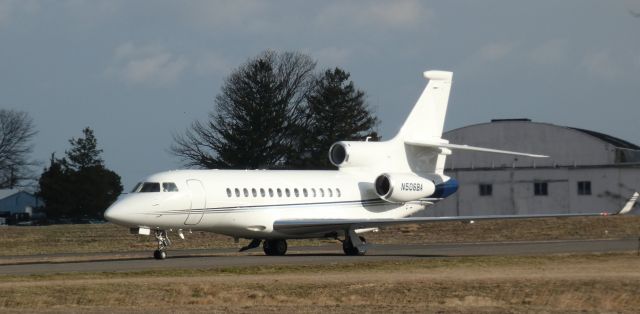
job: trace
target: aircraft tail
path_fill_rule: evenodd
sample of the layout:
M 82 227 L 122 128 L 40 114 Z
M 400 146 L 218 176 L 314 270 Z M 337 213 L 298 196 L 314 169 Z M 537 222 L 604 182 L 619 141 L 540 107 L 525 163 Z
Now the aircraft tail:
M 451 87 L 453 73 L 445 71 L 427 71 L 422 74 L 429 81 L 407 119 L 396 136 L 396 138 L 400 140 L 427 141 L 431 142 L 440 139 L 442 135 Z
M 392 141 L 404 143 L 406 160 L 412 172 L 433 173 L 443 174 L 446 157 L 451 152 L 447 149 L 441 149 L 437 147 L 422 147 L 414 143 L 432 143 L 439 144 L 448 142 L 442 139 L 444 125 L 452 82 L 453 73 L 446 71 L 432 71 L 423 72 L 424 77 L 429 81 L 398 133 Z

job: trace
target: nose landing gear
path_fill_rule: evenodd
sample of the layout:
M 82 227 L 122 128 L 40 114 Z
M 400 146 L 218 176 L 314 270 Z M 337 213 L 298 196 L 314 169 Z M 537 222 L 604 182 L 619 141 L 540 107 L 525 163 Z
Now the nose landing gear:
M 166 252 L 166 248 L 171 245 L 171 242 L 166 231 L 167 230 L 155 230 L 155 236 L 158 243 L 158 249 L 154 251 L 154 258 L 158 260 L 162 260 L 166 258 L 167 256 Z

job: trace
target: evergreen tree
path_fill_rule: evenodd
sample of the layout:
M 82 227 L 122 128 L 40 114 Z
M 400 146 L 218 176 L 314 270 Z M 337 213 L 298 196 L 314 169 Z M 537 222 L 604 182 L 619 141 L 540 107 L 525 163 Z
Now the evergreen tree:
M 100 157 L 100 155 L 103 151 L 97 148 L 97 140 L 94 135 L 93 130 L 88 127 L 86 127 L 83 131 L 84 138 L 73 138 L 69 140 L 72 149 L 66 152 L 67 159 L 70 167 L 76 170 L 81 170 L 89 167 L 102 166 L 104 161 Z
M 83 131 L 84 137 L 70 140 L 71 149 L 66 152 L 66 157 L 57 160 L 52 154 L 50 165 L 43 173 L 40 178 L 40 195 L 45 203 L 47 214 L 51 217 L 61 217 L 78 218 L 82 217 L 93 218 L 99 218 L 110 204 L 114 202 L 122 190 L 120 176 L 105 167 L 100 156 L 102 150 L 97 148 L 97 141 L 91 129 L 87 127 Z
M 185 134 L 174 136 L 175 143 L 171 147 L 172 152 L 183 159 L 187 165 L 205 168 L 239 168 L 243 169 L 276 168 L 284 166 L 287 162 L 286 158 L 291 155 L 292 142 L 294 137 L 294 129 L 301 117 L 300 107 L 303 103 L 313 80 L 313 71 L 316 63 L 308 56 L 300 53 L 286 52 L 281 54 L 271 51 L 266 51 L 238 68 L 226 80 L 221 92 L 216 98 L 216 111 L 209 114 L 209 120 L 204 123 L 196 121 Z
M 73 188 L 71 185 L 71 178 L 64 163 L 61 159 L 56 159 L 54 154 L 52 153 L 49 167 L 45 169 L 39 179 L 39 195 L 45 202 L 46 210 L 49 216 L 56 217 L 70 217 L 72 213 L 71 199 L 67 195 Z
M 362 90 L 356 89 L 353 82 L 349 80 L 350 74 L 339 68 L 331 70 L 326 70 L 322 76 L 318 79 L 307 99 L 307 105 L 304 109 L 305 118 L 298 127 L 299 137 L 297 153 L 297 158 L 292 157 L 292 163 L 296 168 L 317 169 L 328 169 L 335 168 L 329 161 L 328 152 L 331 145 L 337 141 L 346 140 L 363 140 L 370 136 L 372 141 L 379 139 L 375 130 L 378 120 L 372 113 L 365 101 L 365 94 Z

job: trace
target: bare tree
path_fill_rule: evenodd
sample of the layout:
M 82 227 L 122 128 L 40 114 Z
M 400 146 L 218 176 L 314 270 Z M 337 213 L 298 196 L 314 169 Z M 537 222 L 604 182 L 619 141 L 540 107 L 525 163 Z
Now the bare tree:
M 0 188 L 12 188 L 21 185 L 26 179 L 33 179 L 31 171 L 34 162 L 29 159 L 29 155 L 32 151 L 33 146 L 30 142 L 36 133 L 31 117 L 25 112 L 12 110 L 0 109 Z

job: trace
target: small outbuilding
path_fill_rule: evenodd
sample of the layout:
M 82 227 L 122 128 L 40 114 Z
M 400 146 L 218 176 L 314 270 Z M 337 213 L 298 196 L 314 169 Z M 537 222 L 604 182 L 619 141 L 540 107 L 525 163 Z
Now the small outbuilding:
M 33 209 L 44 206 L 43 201 L 31 193 L 18 189 L 0 189 L 0 214 L 7 217 L 14 214 L 22 214 L 26 213 L 30 216 L 33 215 Z

